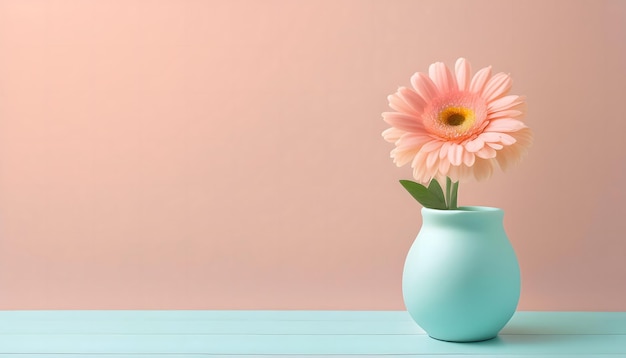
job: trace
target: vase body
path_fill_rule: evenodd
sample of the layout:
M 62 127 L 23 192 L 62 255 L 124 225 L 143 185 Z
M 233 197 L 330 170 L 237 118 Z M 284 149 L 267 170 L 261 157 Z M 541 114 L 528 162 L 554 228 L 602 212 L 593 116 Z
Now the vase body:
M 417 324 L 435 339 L 458 342 L 480 341 L 494 338 L 510 319 L 515 311 L 520 296 L 520 272 L 517 258 L 503 227 L 503 211 L 497 208 L 481 207 L 463 207 L 455 210 L 422 209 L 422 226 L 408 253 L 404 268 L 402 288 L 406 308 Z

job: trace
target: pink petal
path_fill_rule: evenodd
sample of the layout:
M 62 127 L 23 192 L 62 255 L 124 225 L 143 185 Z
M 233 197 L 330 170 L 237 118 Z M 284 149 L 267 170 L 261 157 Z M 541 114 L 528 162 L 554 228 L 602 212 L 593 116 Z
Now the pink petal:
M 448 142 L 444 142 L 441 147 L 440 149 L 439 156 L 440 159 L 444 158 L 448 156 L 448 152 L 449 146 L 453 143 Z
M 439 155 L 438 156 L 439 152 L 437 151 L 433 151 L 428 154 L 428 155 L 426 164 L 427 168 L 432 168 L 436 163 L 438 159 Z
M 520 161 L 523 156 L 525 155 L 533 140 L 532 133 L 527 127 L 517 132 L 511 133 L 515 138 L 517 142 L 513 145 L 504 147 L 503 149 L 499 151 L 498 157 L 496 158 L 502 170 L 506 170 L 509 166 L 516 163 Z
M 438 174 L 438 165 L 437 165 L 430 168 L 427 171 L 427 175 L 429 179 L 428 181 L 429 181 L 433 178 Z
M 514 107 L 524 103 L 526 99 L 522 96 L 512 95 L 508 95 L 490 102 L 488 102 L 488 112 L 492 112 L 491 113 L 504 110 L 511 109 Z
M 505 145 L 510 145 L 516 142 L 515 138 L 510 135 L 505 133 L 495 132 L 485 132 L 481 134 L 480 134 L 479 138 L 486 142 L 501 143 Z
M 439 140 L 431 140 L 431 141 L 424 144 L 422 148 L 422 151 L 426 153 L 427 153 L 438 150 L 443 144 L 443 142 Z
M 437 168 L 433 168 L 429 170 L 426 167 L 426 161 L 428 153 L 421 151 L 414 158 L 412 163 L 413 171 L 413 175 L 416 180 L 421 183 L 428 183 L 433 176 L 432 172 L 436 172 Z
M 464 163 L 467 167 L 471 167 L 474 163 L 475 161 L 475 157 L 474 153 L 471 153 L 467 151 L 464 151 L 463 158 L 463 165 Z
M 496 150 L 488 146 L 484 146 L 482 149 L 475 153 L 475 155 L 479 157 L 484 159 L 488 159 L 495 158 L 497 154 Z
M 526 128 L 526 125 L 522 122 L 518 120 L 510 118 L 500 118 L 502 119 L 492 120 L 484 130 L 484 131 L 489 132 L 514 132 Z
M 400 148 L 396 148 L 391 151 L 391 157 L 394 159 L 394 163 L 399 167 L 404 165 L 412 161 L 419 151 L 419 148 L 408 148 L 405 150 L 401 150 Z
M 412 162 L 411 165 L 414 168 L 419 168 L 423 165 L 425 164 L 425 160 L 428 154 L 429 153 L 426 153 L 421 151 L 417 153 Z
M 397 144 L 398 147 L 422 147 L 426 143 L 432 140 L 430 136 L 420 133 L 406 133 L 400 138 Z
M 440 158 L 438 170 L 441 175 L 445 177 L 447 174 L 450 168 L 450 161 L 446 158 L 442 158 L 441 160 Z
M 500 143 L 502 143 L 504 145 L 509 146 L 515 143 L 516 143 L 517 140 L 512 136 L 508 134 L 504 133 L 499 133 L 500 139 Z
M 485 144 L 492 148 L 496 150 L 501 150 L 504 146 L 500 144 L 491 142 Z
M 505 147 L 500 151 L 498 156 L 496 158 L 498 164 L 503 171 L 513 164 L 514 164 L 514 160 L 513 157 L 517 157 L 518 156 L 512 153 L 518 149 L 512 149 L 514 150 L 509 149 L 507 152 L 507 149 L 511 147 Z
M 404 99 L 400 97 L 397 93 L 390 95 L 387 97 L 389 105 L 392 109 L 398 112 L 414 114 L 419 114 L 412 107 L 408 105 Z
M 494 164 L 493 160 L 477 160 L 473 167 L 473 172 L 474 176 L 478 181 L 489 178 L 493 174 Z
M 433 139 L 428 136 L 419 134 L 409 133 L 404 133 L 400 139 L 396 141 L 396 147 L 391 153 L 391 157 L 394 158 L 394 162 L 397 166 L 401 166 L 406 164 L 413 160 L 414 158 L 420 150 L 424 143 L 425 143 Z
M 504 73 L 498 73 L 491 78 L 486 85 L 483 91 L 482 95 L 485 100 L 489 102 L 504 96 L 510 90 L 512 83 L 511 77 Z
M 424 130 L 423 123 L 419 122 L 416 116 L 399 112 L 385 112 L 382 114 L 385 122 L 386 122 L 392 126 L 408 132 L 418 132 Z
M 482 93 L 485 86 L 491 75 L 491 66 L 482 69 L 477 72 L 472 79 L 470 86 L 470 92 L 477 93 Z
M 400 138 L 396 144 L 400 148 L 421 148 L 426 143 L 433 139 L 429 136 L 424 134 L 418 133 L 408 133 L 404 132 L 406 133 Z
M 494 132 L 484 132 L 479 135 L 479 138 L 485 142 L 499 142 L 501 138 L 500 135 L 500 133 Z
M 424 101 L 429 102 L 436 98 L 439 94 L 436 86 L 430 78 L 426 74 L 418 72 L 414 74 L 411 78 L 411 83 L 415 90 L 424 100 Z
M 505 110 L 492 112 L 488 112 L 488 120 L 492 120 L 500 118 L 511 118 L 522 117 L 524 114 L 524 112 L 520 110 L 514 109 L 508 109 L 510 110 Z
M 519 142 L 522 146 L 527 147 L 531 145 L 533 141 L 533 136 L 532 132 L 529 128 L 525 128 L 517 132 L 511 134 L 515 136 L 518 144 Z
M 452 180 L 453 181 L 465 181 L 472 178 L 473 177 L 473 173 L 470 167 L 464 166 L 466 165 L 460 165 L 462 166 L 457 166 L 451 167 L 449 173 L 448 171 L 448 175 Z
M 392 142 L 393 143 L 400 139 L 401 136 L 406 133 L 406 132 L 393 127 L 385 130 L 382 133 L 383 138 L 388 142 Z
M 446 176 L 451 178 L 453 182 L 459 181 L 459 177 L 458 172 L 459 174 L 459 168 L 462 168 L 460 167 L 455 167 L 451 166 L 446 174 Z M 445 178 L 441 178 L 444 179 L 445 181 Z
M 474 153 L 478 151 L 484 147 L 485 143 L 485 142 L 480 136 L 470 141 L 465 144 L 465 150 L 471 153 Z
M 407 133 L 400 138 L 396 143 L 396 147 L 391 153 L 391 157 L 394 158 L 394 162 L 399 166 L 405 165 L 414 159 L 414 158 L 421 149 L 424 144 L 433 139 L 427 136 L 424 136 L 411 133 Z
M 469 89 L 470 79 L 470 71 L 471 71 L 469 62 L 467 62 L 464 58 L 460 58 L 456 61 L 455 66 L 456 78 L 459 91 L 466 91 Z
M 448 151 L 448 159 L 452 165 L 457 166 L 461 164 L 462 160 L 463 151 L 463 147 L 462 146 L 455 143 L 454 144 L 453 142 Z
M 405 87 L 401 87 L 398 91 L 399 94 L 404 100 L 415 112 L 419 113 L 423 113 L 425 106 L 426 108 L 426 103 L 423 98 L 416 93 L 411 89 Z
M 496 159 L 499 165 L 502 170 L 507 170 L 510 166 L 515 164 L 519 162 L 526 150 L 525 148 L 520 146 L 515 145 L 513 146 L 506 147 L 499 151 L 499 154 Z
M 438 88 L 441 93 L 446 93 L 456 89 L 457 85 L 454 77 L 448 67 L 444 63 L 440 62 L 436 62 L 429 66 L 429 76 L 433 81 Z

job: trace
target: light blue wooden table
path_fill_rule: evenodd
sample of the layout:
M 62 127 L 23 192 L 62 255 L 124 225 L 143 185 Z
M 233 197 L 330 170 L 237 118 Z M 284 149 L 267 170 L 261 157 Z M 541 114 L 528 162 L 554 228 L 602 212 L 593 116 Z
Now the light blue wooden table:
M 274 356 L 323 357 L 428 357 L 447 358 L 480 357 L 498 358 L 544 357 L 559 358 L 570 357 L 609 358 L 626 357 L 626 312 L 517 312 L 499 336 L 493 340 L 476 343 L 451 343 L 438 341 L 428 337 L 403 311 L 0 311 L 0 357 L 65 357 L 69 358 L 150 357 L 164 358 L 185 357 L 269 357 Z

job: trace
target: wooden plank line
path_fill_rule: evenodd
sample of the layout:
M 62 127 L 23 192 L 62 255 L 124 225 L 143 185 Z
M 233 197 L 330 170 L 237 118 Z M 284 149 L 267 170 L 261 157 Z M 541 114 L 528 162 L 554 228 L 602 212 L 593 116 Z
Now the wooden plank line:
M 63 333 L 116 334 L 168 334 L 191 333 L 214 334 L 396 334 L 421 334 L 425 332 L 413 322 L 408 315 L 402 320 L 383 321 L 338 319 L 334 321 L 308 320 L 283 320 L 273 321 L 266 318 L 255 320 L 212 320 L 208 318 L 195 319 L 187 312 L 181 317 L 168 311 L 162 311 L 162 316 L 155 312 L 113 312 L 111 316 L 106 315 L 106 311 L 91 312 L 80 311 L 84 316 L 78 315 L 74 312 L 68 312 L 68 317 L 62 314 L 68 311 L 54 312 L 44 311 L 38 316 L 33 311 L 23 312 L 6 312 L 0 312 L 0 334 L 18 333 L 25 334 Z M 500 334 L 626 334 L 626 313 L 559 312 L 555 313 L 533 312 L 518 312 Z
M 44 353 L 85 354 L 107 353 L 128 354 L 155 354 L 159 353 L 178 354 L 301 354 L 325 355 L 358 354 L 484 354 L 618 354 L 626 355 L 626 335 L 570 335 L 564 336 L 542 335 L 515 335 L 501 336 L 493 340 L 469 344 L 443 342 L 432 339 L 424 335 L 405 336 L 399 335 L 382 336 L 378 335 L 307 335 L 288 336 L 282 335 L 250 335 L 246 336 L 226 335 L 182 335 L 178 336 L 166 335 L 63 335 L 59 336 L 43 335 L 2 335 L 0 339 L 0 353 L 9 354 L 40 354 Z

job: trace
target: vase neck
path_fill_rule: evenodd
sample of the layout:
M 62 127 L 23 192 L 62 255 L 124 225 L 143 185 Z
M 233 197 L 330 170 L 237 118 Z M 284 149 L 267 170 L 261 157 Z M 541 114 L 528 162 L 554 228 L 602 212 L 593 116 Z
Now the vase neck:
M 504 213 L 500 208 L 482 207 L 462 207 L 457 210 L 442 210 L 423 208 L 422 211 L 423 225 L 436 225 L 457 226 L 470 227 L 474 226 L 501 225 L 503 220 Z

